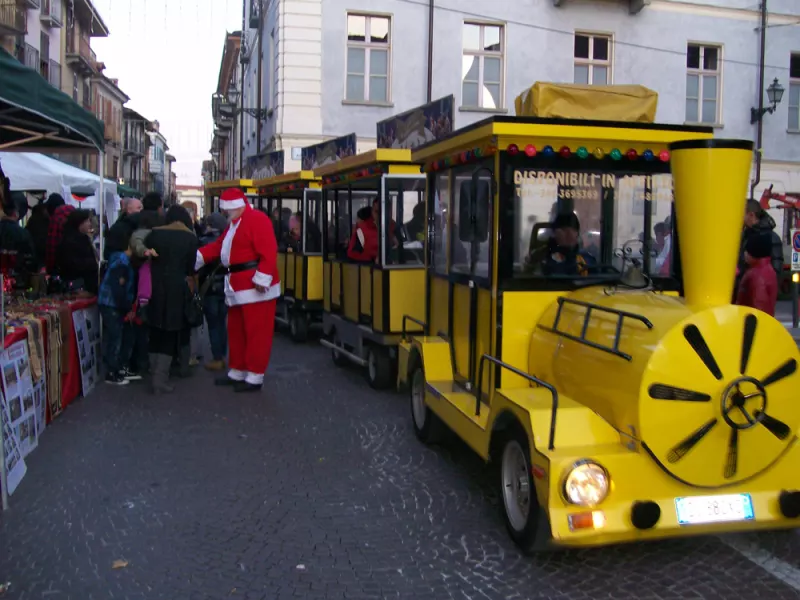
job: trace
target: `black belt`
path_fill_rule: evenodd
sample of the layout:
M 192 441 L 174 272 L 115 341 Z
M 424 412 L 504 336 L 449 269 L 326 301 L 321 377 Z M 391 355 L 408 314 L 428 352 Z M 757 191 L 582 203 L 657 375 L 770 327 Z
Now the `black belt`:
M 254 269 L 258 269 L 259 261 L 250 261 L 250 262 L 231 265 L 228 267 L 221 266 L 219 273 L 224 274 L 235 273 Z

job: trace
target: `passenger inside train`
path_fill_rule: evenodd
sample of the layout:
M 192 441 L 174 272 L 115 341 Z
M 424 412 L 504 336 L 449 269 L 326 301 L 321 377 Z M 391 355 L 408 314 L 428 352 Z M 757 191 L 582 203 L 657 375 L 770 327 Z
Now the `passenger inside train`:
M 528 270 L 535 274 L 549 276 L 585 276 L 589 274 L 589 268 L 597 264 L 597 259 L 589 252 L 581 249 L 579 242 L 580 238 L 580 222 L 574 212 L 558 214 L 553 221 L 552 226 L 553 234 L 546 243 L 533 252 L 528 259 Z

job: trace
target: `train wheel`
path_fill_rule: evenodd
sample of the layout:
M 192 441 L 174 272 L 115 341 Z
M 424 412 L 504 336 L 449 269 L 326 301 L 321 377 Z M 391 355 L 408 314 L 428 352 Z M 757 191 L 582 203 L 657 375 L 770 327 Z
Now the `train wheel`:
M 293 312 L 289 317 L 290 338 L 295 342 L 300 343 L 306 342 L 308 338 L 308 319 L 306 314 L 299 312 Z
M 503 517 L 510 536 L 523 553 L 530 554 L 535 550 L 540 523 L 540 510 L 531 473 L 529 445 L 525 434 L 519 431 L 512 431 L 505 440 L 502 447 L 499 472 L 500 496 L 502 503 Z
M 435 415 L 425 403 L 425 380 L 424 371 L 421 365 L 416 365 L 413 370 L 410 379 L 410 404 L 414 431 L 418 439 L 426 444 L 432 444 L 438 442 L 441 437 L 442 429 L 443 424 L 436 414 Z
M 380 346 L 371 344 L 368 348 L 367 353 L 367 378 L 370 386 L 376 389 L 386 389 L 390 387 L 392 383 L 392 375 L 393 367 L 391 357 L 387 348 Z
M 344 367 L 349 363 L 349 359 L 344 354 L 334 349 L 331 350 L 332 359 L 335 365 L 339 367 Z M 341 340 L 335 331 L 332 336 L 332 343 L 339 347 L 343 347 Z

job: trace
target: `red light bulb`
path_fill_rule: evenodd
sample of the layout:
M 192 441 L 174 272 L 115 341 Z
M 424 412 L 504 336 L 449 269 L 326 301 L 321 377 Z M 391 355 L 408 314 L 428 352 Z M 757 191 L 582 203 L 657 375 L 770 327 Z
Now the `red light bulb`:
M 532 157 L 536 156 L 537 152 L 536 147 L 530 144 L 525 147 L 525 153 L 528 157 Z
M 663 162 L 668 162 L 670 158 L 670 154 L 668 150 L 663 150 L 658 155 L 659 159 Z
M 511 155 L 517 155 L 519 151 L 519 147 L 515 144 L 510 144 L 507 148 L 507 152 Z
M 568 146 L 564 146 L 560 148 L 559 153 L 562 158 L 569 158 L 571 155 L 571 151 L 569 147 Z
M 637 159 L 638 158 L 638 154 L 636 150 L 634 149 L 629 149 L 626 153 L 626 157 L 630 160 L 632 161 Z

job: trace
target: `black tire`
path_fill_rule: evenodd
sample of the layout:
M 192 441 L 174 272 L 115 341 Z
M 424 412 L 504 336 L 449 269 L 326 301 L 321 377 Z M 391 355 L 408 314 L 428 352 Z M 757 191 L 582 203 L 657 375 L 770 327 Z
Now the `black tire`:
M 370 344 L 367 349 L 367 359 L 366 376 L 369 384 L 373 389 L 380 390 L 388 389 L 393 383 L 393 377 L 394 368 L 392 359 L 388 348 L 381 346 Z
M 350 361 L 345 355 L 335 349 L 331 349 L 331 354 L 333 362 L 337 367 L 344 367 L 348 365 Z M 337 333 L 334 331 L 330 337 L 332 343 L 340 347 L 344 347 Z
M 297 343 L 305 343 L 308 339 L 308 332 L 309 326 L 307 314 L 300 312 L 294 312 L 290 314 L 289 323 L 290 336 L 293 341 Z
M 425 444 L 434 444 L 441 441 L 445 426 L 439 418 L 424 402 L 425 382 L 424 369 L 417 359 L 410 369 L 409 384 L 409 394 L 412 423 L 416 437 Z
M 510 537 L 524 555 L 530 555 L 545 549 L 550 536 L 546 515 L 539 505 L 532 476 L 529 444 L 527 436 L 521 427 L 517 426 L 507 431 L 497 445 L 498 459 L 497 477 L 500 506 L 503 519 Z M 524 487 L 529 491 L 524 494 Z M 523 465 L 518 464 L 521 458 Z

